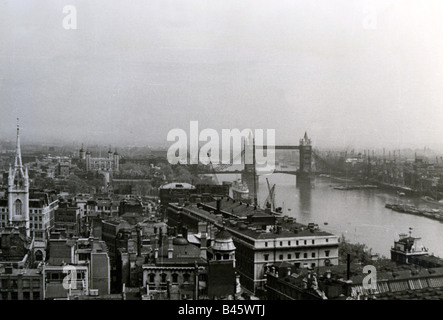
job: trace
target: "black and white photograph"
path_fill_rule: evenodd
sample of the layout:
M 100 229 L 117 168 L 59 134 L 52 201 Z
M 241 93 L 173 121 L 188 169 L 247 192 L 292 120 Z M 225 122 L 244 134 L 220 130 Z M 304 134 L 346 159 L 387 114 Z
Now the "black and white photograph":
M 443 2 L 436 0 L 126 0 L 0 0 L 0 301 L 45 300 L 112 301 L 139 301 L 146 308 L 159 306 L 173 318 L 273 317 L 277 312 L 297 305 L 297 300 L 395 300 L 443 300 L 443 139 Z

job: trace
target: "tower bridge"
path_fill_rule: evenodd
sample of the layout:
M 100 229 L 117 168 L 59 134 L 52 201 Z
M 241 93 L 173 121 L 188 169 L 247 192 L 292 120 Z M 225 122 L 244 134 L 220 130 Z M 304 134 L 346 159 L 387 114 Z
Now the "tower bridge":
M 265 150 L 271 149 L 276 151 L 281 150 L 289 151 L 298 150 L 299 152 L 299 167 L 292 170 L 286 166 L 277 165 L 272 173 L 279 173 L 295 175 L 297 185 L 310 185 L 314 176 L 313 155 L 311 140 L 305 131 L 304 137 L 300 139 L 298 145 L 277 145 L 273 147 L 269 147 L 264 145 L 255 145 L 255 142 L 248 146 L 245 146 L 242 152 L 242 156 L 244 154 L 247 147 L 251 147 L 252 149 L 253 160 L 251 164 L 243 163 L 243 169 L 232 170 L 232 165 L 213 166 L 213 173 L 217 174 L 241 174 L 241 178 L 242 182 L 246 183 L 250 191 L 250 197 L 256 201 L 258 190 L 258 182 L 257 165 L 255 157 L 256 149 Z

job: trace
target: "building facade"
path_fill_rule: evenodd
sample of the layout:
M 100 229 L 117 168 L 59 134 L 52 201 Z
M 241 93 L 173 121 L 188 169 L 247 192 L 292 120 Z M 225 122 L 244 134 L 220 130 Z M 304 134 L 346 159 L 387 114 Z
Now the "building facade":
M 83 147 L 79 152 L 80 160 L 84 161 L 86 171 L 107 171 L 114 172 L 119 170 L 120 156 L 116 151 L 112 152 L 109 148 L 108 157 L 92 157 L 89 151 L 84 152 Z
M 219 229 L 225 228 L 232 236 L 236 250 L 235 255 L 236 270 L 240 276 L 240 281 L 243 287 L 253 293 L 258 289 L 265 289 L 265 271 L 267 266 L 284 261 L 292 264 L 296 267 L 311 268 L 338 264 L 338 236 L 321 230 L 313 224 L 308 226 L 297 223 L 289 217 L 278 217 L 268 214 L 253 206 L 236 202 L 232 199 L 226 198 L 215 204 L 205 204 L 201 203 L 182 206 L 170 203 L 167 209 L 168 223 L 172 225 L 187 225 L 190 231 L 198 228 L 198 222 L 207 222 L 209 226 L 214 226 Z

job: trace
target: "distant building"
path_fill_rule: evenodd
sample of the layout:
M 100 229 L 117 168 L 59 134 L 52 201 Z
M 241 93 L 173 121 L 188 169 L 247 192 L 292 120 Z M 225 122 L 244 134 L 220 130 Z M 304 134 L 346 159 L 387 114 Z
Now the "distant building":
M 148 264 L 143 264 L 143 286 L 147 288 L 145 298 L 152 300 L 182 300 L 189 299 L 196 300 L 207 297 L 207 264 L 206 259 L 201 257 L 201 249 L 190 243 L 180 234 L 176 238 L 170 236 L 167 243 L 155 249 L 154 258 L 153 262 Z
M 59 234 L 53 233 L 49 245 L 50 256 L 48 262 L 43 268 L 43 272 L 45 280 L 45 299 L 62 299 L 78 295 L 106 295 L 110 294 L 110 263 L 106 245 L 104 242 L 98 239 L 90 238 L 66 239 Z M 75 270 L 77 279 L 75 286 L 68 290 L 63 282 L 67 275 L 67 267 Z
M 187 183 L 170 183 L 160 186 L 159 191 L 160 203 L 166 206 L 168 203 L 175 202 L 173 203 L 187 200 L 194 192 L 196 188 L 192 185 Z
M 109 217 L 114 217 L 118 216 L 120 210 L 119 208 L 120 204 L 120 200 L 114 198 L 97 196 L 92 199 L 87 200 L 86 205 L 86 212 L 88 217 L 94 216 L 98 216 L 102 218 Z
M 412 237 L 405 234 L 400 234 L 400 239 L 394 242 L 394 246 L 391 249 L 391 260 L 401 264 L 405 264 L 410 263 L 410 259 L 415 256 L 420 256 L 427 255 L 427 251 L 425 247 L 421 243 L 421 238 Z
M 239 283 L 239 278 L 236 274 L 235 263 L 235 252 L 236 248 L 231 234 L 227 230 L 223 229 L 215 235 L 214 242 L 209 246 L 207 254 L 208 260 L 208 281 L 207 285 L 208 289 L 208 295 L 209 299 L 234 297 L 240 291 L 237 291 L 237 280 Z M 203 250 L 206 238 L 204 234 L 202 239 L 201 250 Z
M 119 207 L 119 216 L 123 216 L 127 214 L 134 214 L 140 216 L 144 215 L 144 207 L 141 200 L 133 198 L 128 198 L 130 199 L 124 199 L 120 202 Z
M 327 298 L 323 291 L 320 290 L 316 272 L 311 271 L 300 273 L 295 272 L 296 270 L 293 265 L 286 262 L 283 262 L 276 265 L 270 266 L 266 272 L 267 280 L 266 284 L 267 298 L 269 300 L 322 300 Z M 340 288 L 337 295 L 333 297 L 336 298 L 344 293 L 345 289 Z
M 82 229 L 82 221 L 80 213 L 80 208 L 76 207 L 63 206 L 65 207 L 60 207 L 55 211 L 54 226 L 57 229 L 65 229 L 67 237 L 79 236 Z
M 41 272 L 36 267 L 35 243 L 33 239 L 25 237 L 22 231 L 14 227 L 7 227 L 0 232 L 0 300 L 38 300 L 43 299 L 43 285 Z M 42 255 L 38 258 L 42 259 Z
M 411 234 L 400 234 L 399 240 L 394 242 L 394 245 L 391 249 L 391 260 L 399 264 L 411 264 L 416 265 L 427 268 L 432 268 L 443 267 L 443 259 L 430 255 L 427 248 L 423 246 L 421 242 L 421 238 L 417 237 L 412 237 Z
M 54 222 L 55 212 L 58 209 L 59 203 L 56 193 L 49 193 L 44 191 L 38 190 L 31 190 L 29 197 L 30 219 L 30 224 L 31 232 L 35 239 L 42 242 L 46 241 L 51 230 L 54 226 Z
M 70 163 L 68 162 L 60 162 L 57 164 L 56 171 L 56 175 L 59 176 L 68 176 L 70 173 Z
M 43 277 L 41 268 L 35 269 L 17 269 L 10 266 L 5 266 L 0 263 L 0 300 L 42 300 L 44 296 L 43 285 Z
M 84 151 L 83 146 L 79 153 L 80 160 L 83 160 L 86 171 L 109 171 L 113 172 L 115 171 L 119 171 L 120 156 L 116 151 L 112 152 L 109 148 L 108 157 L 92 157 L 90 151 Z
M 44 290 L 44 300 L 67 300 L 72 298 L 72 296 L 87 295 L 89 294 L 89 273 L 88 266 L 84 265 L 76 265 L 67 264 L 63 265 L 44 265 L 43 268 Z M 75 279 L 70 279 L 64 283 L 64 279 L 75 269 Z M 71 287 L 66 288 L 67 285 Z

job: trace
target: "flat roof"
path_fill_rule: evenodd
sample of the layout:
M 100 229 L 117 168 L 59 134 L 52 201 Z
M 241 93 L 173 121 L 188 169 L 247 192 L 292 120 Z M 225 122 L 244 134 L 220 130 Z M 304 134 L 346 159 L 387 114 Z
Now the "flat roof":
M 195 189 L 195 186 L 192 185 L 188 183 L 184 183 L 174 182 L 172 183 L 170 183 L 160 186 L 160 189 Z
M 194 203 L 184 207 L 172 204 L 177 208 L 182 208 L 198 214 L 211 220 L 213 223 L 217 223 L 221 226 L 225 226 L 228 231 L 232 231 L 236 233 L 239 233 L 254 239 L 267 239 L 290 238 L 300 237 L 300 238 L 324 236 L 338 237 L 336 235 L 319 229 L 309 229 L 308 226 L 295 222 L 284 221 L 282 217 L 277 217 L 278 226 L 282 226 L 280 230 L 276 227 L 273 232 L 269 232 L 261 231 L 257 224 L 247 224 L 242 221 L 229 222 L 231 220 L 224 219 L 219 215 L 213 214 L 201 208 L 199 208 Z M 256 212 L 264 217 L 273 217 L 272 215 L 262 212 Z M 223 223 L 225 220 L 226 224 Z

